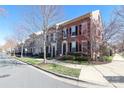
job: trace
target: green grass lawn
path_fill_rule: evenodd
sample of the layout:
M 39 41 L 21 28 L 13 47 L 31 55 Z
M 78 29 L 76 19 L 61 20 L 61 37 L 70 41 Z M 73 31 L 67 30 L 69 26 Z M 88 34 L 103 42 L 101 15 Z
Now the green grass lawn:
M 50 63 L 46 63 L 46 64 L 39 61 L 34 58 L 27 58 L 29 57 L 20 58 L 16 57 L 16 59 L 17 59 L 24 62 L 29 63 L 31 64 L 39 67 L 46 70 L 57 73 L 70 76 L 75 77 L 79 77 L 81 69 L 77 69 L 71 68 L 56 64 Z
M 24 62 L 29 63 L 34 65 L 37 64 L 42 63 L 34 58 L 25 57 L 21 58 L 20 57 L 16 57 L 16 59 L 17 59 Z
M 79 77 L 81 69 L 80 71 L 80 69 L 76 69 L 67 67 L 61 65 L 55 64 L 50 64 L 52 63 L 48 64 L 45 64 L 43 63 L 38 66 L 49 71 L 51 71 L 57 73 L 66 75 L 74 77 Z

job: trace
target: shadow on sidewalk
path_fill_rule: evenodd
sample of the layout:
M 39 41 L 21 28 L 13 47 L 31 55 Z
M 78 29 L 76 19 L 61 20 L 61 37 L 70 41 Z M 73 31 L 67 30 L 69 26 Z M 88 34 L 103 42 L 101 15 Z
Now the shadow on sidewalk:
M 104 76 L 109 82 L 116 83 L 124 83 L 124 76 Z

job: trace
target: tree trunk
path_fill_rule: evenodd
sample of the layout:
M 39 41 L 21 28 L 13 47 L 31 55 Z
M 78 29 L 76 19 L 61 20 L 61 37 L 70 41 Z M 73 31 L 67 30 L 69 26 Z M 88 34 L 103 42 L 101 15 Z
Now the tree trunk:
M 15 56 L 15 48 L 14 50 L 14 58 Z
M 21 58 L 23 58 L 23 43 L 21 46 Z
M 46 32 L 44 30 L 44 63 L 46 63 Z

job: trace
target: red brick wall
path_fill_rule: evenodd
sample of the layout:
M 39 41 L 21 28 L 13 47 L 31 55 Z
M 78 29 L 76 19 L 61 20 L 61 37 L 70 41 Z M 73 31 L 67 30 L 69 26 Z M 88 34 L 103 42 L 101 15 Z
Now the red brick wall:
M 76 40 L 74 41 L 78 42 L 78 50 L 79 48 L 79 44 L 82 44 L 82 40 L 84 40 L 88 41 L 90 33 L 90 18 L 85 18 L 85 19 L 74 22 L 73 22 L 69 24 L 64 26 L 64 28 L 68 29 L 69 30 L 70 27 L 74 26 L 78 26 L 78 32 L 77 30 L 78 35 L 75 37 L 71 37 L 70 32 L 68 31 L 68 35 L 66 39 L 62 38 L 62 40 L 67 40 L 68 44 L 69 47 L 69 43 L 73 40 Z M 87 28 L 88 28 L 85 33 L 87 34 L 85 34 L 81 33 L 81 35 L 79 34 L 80 30 L 79 29 L 79 25 L 82 25 L 80 24 L 84 22 L 87 22 Z M 68 50 L 71 50 L 69 48 L 68 46 Z

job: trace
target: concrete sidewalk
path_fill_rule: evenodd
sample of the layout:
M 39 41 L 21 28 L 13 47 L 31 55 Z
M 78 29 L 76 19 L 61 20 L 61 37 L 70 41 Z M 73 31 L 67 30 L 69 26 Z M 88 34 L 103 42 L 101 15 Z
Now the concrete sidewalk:
M 95 67 L 96 66 L 90 65 L 86 66 L 83 66 L 80 73 L 79 79 L 85 81 L 97 84 L 102 85 L 108 87 L 113 87 L 113 85 L 108 82 L 103 76 Z
M 107 64 L 97 65 L 86 66 L 83 68 L 82 68 L 79 79 L 82 80 L 91 82 L 104 85 L 107 87 L 117 87 L 121 88 L 119 87 L 124 87 L 124 58 L 118 54 L 117 53 L 114 57 L 112 62 Z
M 68 63 L 64 63 L 64 62 L 53 59 L 54 60 L 49 60 L 46 62 L 58 64 L 64 66 L 72 68 L 81 69 L 83 65 L 75 64 Z
M 47 63 L 53 63 L 64 66 L 72 68 L 81 69 L 83 65 L 76 64 L 66 63 L 63 62 L 55 59 L 51 59 L 53 60 L 47 60 Z M 35 60 L 42 61 L 43 61 L 43 59 L 37 59 Z

